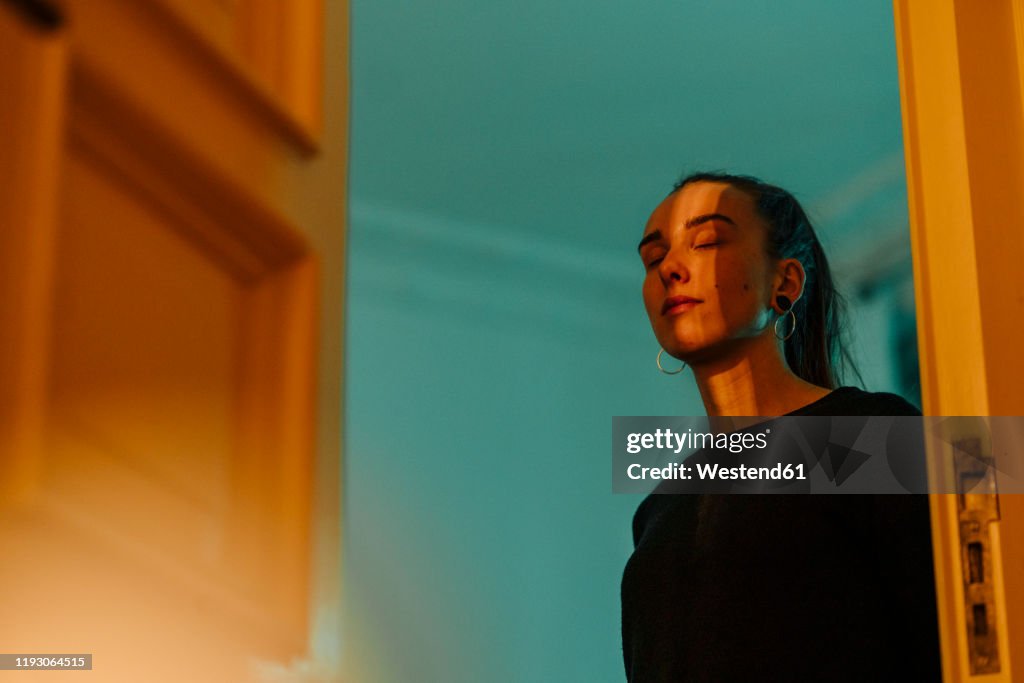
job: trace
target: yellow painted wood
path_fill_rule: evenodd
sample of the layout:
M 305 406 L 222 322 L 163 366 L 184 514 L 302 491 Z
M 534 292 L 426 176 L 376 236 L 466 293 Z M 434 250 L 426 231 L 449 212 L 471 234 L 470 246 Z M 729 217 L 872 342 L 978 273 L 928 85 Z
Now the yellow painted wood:
M 16 14 L 0 11 L 0 105 L 0 130 L 6 131 L 0 159 L 0 379 L 0 497 L 11 501 L 32 496 L 40 478 L 38 458 L 45 406 L 51 314 L 52 268 L 57 212 L 55 197 L 59 181 L 58 164 L 63 136 L 64 100 L 66 89 L 66 43 L 60 35 L 32 30 Z
M 0 2 L 0 87 L 0 120 L 8 141 L 0 158 L 0 363 L 0 542 L 13 551 L 0 566 L 0 599 L 17 618 L 0 622 L 0 638 L 12 652 L 93 651 L 98 665 L 95 681 L 255 681 L 254 662 L 289 668 L 306 659 L 324 676 L 337 671 L 339 570 L 342 344 L 347 118 L 347 9 L 338 2 L 322 13 L 319 2 L 278 3 L 275 32 L 242 0 L 207 6 L 170 2 L 66 1 L 66 24 L 44 34 Z M 256 52 L 262 40 L 275 42 L 259 60 L 247 59 L 238 35 Z M 209 26 L 188 25 L 206 12 L 217 17 Z
M 1018 353 L 1020 322 L 1024 313 L 1024 273 L 1018 263 L 1024 248 L 1024 194 L 1017 189 L 1024 186 L 1024 110 L 1021 98 L 1022 26 L 1019 0 L 972 2 L 968 0 L 894 0 L 906 159 L 924 411 L 926 415 L 1024 415 L 1024 394 L 1018 389 L 1024 376 L 1024 358 Z M 1016 670 L 1024 673 L 1024 506 L 1016 496 L 1000 496 L 1001 519 L 994 527 L 993 552 L 1002 671 L 999 675 L 972 676 L 968 667 L 962 578 L 955 497 L 935 494 L 931 501 L 945 681 L 1011 681 Z

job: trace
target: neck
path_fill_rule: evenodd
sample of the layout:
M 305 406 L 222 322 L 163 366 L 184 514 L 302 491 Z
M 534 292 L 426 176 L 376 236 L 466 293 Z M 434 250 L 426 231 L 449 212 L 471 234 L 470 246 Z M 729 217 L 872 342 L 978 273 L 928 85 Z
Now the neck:
M 795 375 L 788 367 L 774 338 L 770 335 L 731 341 L 712 357 L 700 360 L 691 365 L 707 415 L 711 418 L 730 416 L 749 416 L 772 417 L 782 415 L 804 406 L 829 393 L 829 389 L 812 384 Z

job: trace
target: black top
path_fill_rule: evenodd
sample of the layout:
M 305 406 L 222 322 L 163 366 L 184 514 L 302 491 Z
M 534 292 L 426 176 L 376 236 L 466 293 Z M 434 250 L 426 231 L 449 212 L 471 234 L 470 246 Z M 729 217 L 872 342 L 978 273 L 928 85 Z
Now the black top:
M 633 518 L 634 551 L 626 565 L 621 585 L 623 651 L 627 680 L 636 683 L 666 682 L 803 681 L 941 681 L 939 640 L 928 499 L 926 495 L 651 494 L 642 501 Z M 896 394 L 841 387 L 822 398 L 787 415 L 921 415 L 920 411 Z

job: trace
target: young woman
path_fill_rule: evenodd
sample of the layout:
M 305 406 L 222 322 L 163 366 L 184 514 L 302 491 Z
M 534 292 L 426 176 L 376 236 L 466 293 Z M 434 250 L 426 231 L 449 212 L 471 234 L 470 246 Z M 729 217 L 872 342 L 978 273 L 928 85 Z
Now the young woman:
M 622 579 L 622 636 L 627 679 L 632 682 L 673 681 L 941 681 L 928 497 L 921 495 L 677 495 L 653 493 L 640 504 L 633 519 L 634 550 Z M 652 213 L 638 248 L 646 271 L 642 296 L 659 345 L 658 369 L 674 374 L 670 355 L 690 369 L 712 425 L 716 416 L 851 415 L 921 415 L 914 406 L 894 394 L 840 385 L 838 359 L 850 359 L 841 342 L 841 300 L 835 289 L 824 252 L 802 207 L 790 193 L 749 176 L 700 173 L 683 178 Z

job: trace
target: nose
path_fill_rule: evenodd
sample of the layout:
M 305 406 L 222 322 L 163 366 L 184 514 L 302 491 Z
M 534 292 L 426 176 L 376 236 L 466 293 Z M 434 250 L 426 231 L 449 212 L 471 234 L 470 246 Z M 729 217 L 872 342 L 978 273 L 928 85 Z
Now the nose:
M 674 281 L 680 281 L 684 282 L 690 280 L 690 275 L 689 270 L 681 256 L 679 248 L 672 248 L 666 255 L 658 266 L 660 275 L 663 282 L 667 284 Z

